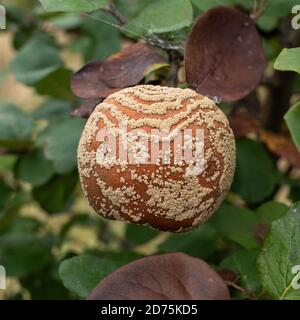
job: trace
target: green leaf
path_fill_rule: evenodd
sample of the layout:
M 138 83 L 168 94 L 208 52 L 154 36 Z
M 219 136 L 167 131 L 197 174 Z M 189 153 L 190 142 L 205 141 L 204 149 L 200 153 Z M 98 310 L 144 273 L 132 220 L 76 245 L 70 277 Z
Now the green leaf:
M 29 193 L 23 192 L 15 192 L 17 193 L 12 193 L 12 197 L 9 197 L 8 201 L 6 202 L 5 207 L 0 214 L 0 232 L 1 232 L 11 226 L 17 216 L 18 215 L 21 208 L 23 206 L 29 201 L 30 197 Z
M 114 0 L 114 2 L 116 6 L 119 10 L 123 14 L 130 19 L 137 16 L 144 8 L 150 4 L 153 0 Z
M 293 140 L 295 144 L 299 151 L 300 151 L 300 100 L 299 102 L 289 109 L 289 111 L 285 114 L 284 118 L 286 122 L 290 132 Z
M 13 169 L 15 164 L 17 161 L 17 156 L 13 155 L 1 155 L 0 158 L 0 172 L 1 170 L 5 171 L 9 171 Z
M 262 15 L 262 16 L 258 18 L 256 22 L 260 29 L 261 29 L 264 31 L 269 32 L 275 29 L 277 26 L 279 22 L 278 18 L 270 16 Z
M 258 244 L 255 238 L 253 231 L 254 227 L 258 225 L 260 221 L 259 217 L 252 211 L 246 208 L 238 207 L 230 204 L 224 203 L 216 212 L 211 219 L 211 223 L 215 226 L 222 236 L 241 245 L 243 247 L 247 249 L 252 249 L 258 247 Z
M 260 28 L 266 31 L 272 30 L 275 26 L 275 20 L 277 25 L 280 20 L 278 19 L 286 16 L 290 14 L 293 6 L 297 4 L 298 0 L 272 0 L 270 1 L 266 1 L 266 5 L 262 15 L 258 18 L 257 22 Z M 253 0 L 192 0 L 192 2 L 199 10 L 204 11 L 214 7 L 222 5 L 225 6 L 233 6 L 240 7 L 244 9 L 248 12 L 252 10 L 253 4 Z
M 107 0 L 39 0 L 46 11 L 55 12 L 88 12 L 95 11 L 106 6 L 107 6 L 108 2 Z
M 81 31 L 82 29 L 83 38 L 81 37 L 77 38 L 75 43 L 72 44 L 73 49 L 76 49 L 76 45 L 78 48 L 80 53 L 84 55 L 86 61 L 97 60 L 106 58 L 115 53 L 119 52 L 121 49 L 121 38 L 119 30 L 115 27 L 110 25 L 110 23 L 116 24 L 116 22 L 110 15 L 103 12 L 92 13 L 94 18 L 86 18 L 83 22 Z M 101 20 L 108 21 L 106 23 Z
M 12 190 L 13 189 L 9 186 L 1 179 L 0 182 L 0 208 L 4 206 L 9 198 L 10 198 Z
M 55 172 L 54 173 L 53 163 L 45 158 L 41 150 L 37 150 L 23 157 L 20 161 L 17 167 L 17 177 L 22 180 L 27 181 L 35 187 L 40 186 L 46 183 L 53 176 Z
M 232 191 L 238 194 L 251 203 L 256 203 L 261 201 L 268 197 L 273 191 L 276 185 L 277 179 L 275 168 L 273 163 L 262 145 L 250 139 L 242 139 L 237 141 L 237 163 L 234 180 L 232 187 Z
M 264 13 L 264 15 L 272 17 L 282 18 L 291 14 L 292 7 L 299 4 L 299 0 L 273 0 L 271 1 L 267 1 L 266 6 Z
M 147 6 L 144 9 L 139 15 L 127 23 L 124 27 L 133 33 L 147 36 L 156 33 L 163 33 L 175 31 L 187 26 L 191 25 L 193 21 L 193 10 L 191 4 L 189 0 L 175 0 L 171 1 L 167 0 L 154 0 Z
M 74 257 L 63 261 L 59 268 L 59 275 L 65 287 L 79 296 L 85 299 L 90 293 L 102 279 L 119 267 L 118 263 L 105 259 L 100 258 L 90 255 L 81 255 L 83 256 Z
M 145 70 L 144 75 L 150 79 L 151 79 L 152 74 L 157 72 L 159 73 L 168 72 L 171 66 L 170 64 L 166 63 L 157 63 L 159 64 L 154 64 L 147 69 Z
M 251 10 L 253 5 L 253 1 L 251 0 L 232 0 L 232 3 L 236 6 L 242 7 L 243 8 L 249 11 L 250 10 Z
M 4 228 L 3 234 L 8 234 L 11 236 L 14 234 L 18 236 L 37 233 L 38 232 L 43 228 L 42 222 L 34 218 L 21 216 L 17 216 L 9 226 L 5 229 Z
M 14 150 L 16 150 L 24 147 L 31 143 L 30 141 L 33 128 L 33 122 L 31 117 L 27 114 L 22 111 L 17 107 L 11 104 L 0 104 L 0 146 Z
M 53 124 L 50 128 L 47 135 L 44 139 L 45 149 L 44 148 L 46 158 L 54 162 L 54 167 L 57 173 L 63 174 L 72 171 L 76 167 L 77 159 L 77 148 L 81 134 L 83 130 L 86 120 L 77 118 L 75 119 L 69 119 L 64 121 L 57 124 Z
M 133 251 L 129 251 L 124 250 L 120 251 L 91 251 L 90 253 L 100 258 L 108 259 L 108 260 L 116 262 L 117 264 L 121 266 L 121 265 L 126 264 L 130 262 L 144 257 L 144 255 Z
M 206 11 L 214 7 L 219 6 L 229 6 L 233 4 L 234 0 L 192 0 L 192 3 L 201 11 Z
M 260 218 L 262 223 L 266 223 L 268 224 L 279 219 L 285 214 L 288 209 L 288 206 L 282 203 L 281 203 L 274 201 L 269 201 L 260 206 L 257 210 L 257 214 L 258 214 Z
M 76 186 L 78 181 L 78 177 L 77 172 L 73 173 L 67 175 L 61 176 L 55 176 L 47 183 L 42 186 L 33 189 L 33 195 L 36 201 L 38 201 L 43 209 L 50 213 L 56 213 L 61 212 L 67 209 L 72 202 L 73 198 L 74 190 Z
M 127 241 L 132 245 L 137 245 L 145 243 L 151 240 L 157 236 L 158 232 L 156 230 L 152 230 L 151 228 L 140 225 L 128 224 L 126 230 L 126 241 Z
M 238 250 L 224 259 L 220 266 L 227 269 L 231 270 L 237 273 L 239 278 L 239 282 L 243 288 L 246 288 L 254 292 L 259 292 L 261 289 L 261 285 L 257 265 L 257 259 L 258 251 L 254 250 L 249 251 L 245 250 Z
M 27 234 L 6 234 L 0 238 L 0 264 L 5 266 L 8 276 L 23 277 L 39 270 L 51 261 L 51 250 L 54 243 L 53 237 L 49 235 L 43 237 Z
M 75 98 L 71 91 L 71 86 L 70 81 L 72 72 L 69 69 L 59 68 L 45 77 L 35 84 L 35 88 L 37 92 L 41 95 L 47 95 L 59 99 L 66 100 L 72 102 L 76 99 Z
M 300 265 L 300 232 L 300 203 L 296 203 L 282 218 L 272 223 L 270 231 L 265 240 L 263 248 L 258 259 L 258 264 L 261 280 L 264 288 L 273 298 L 283 300 L 300 300 L 300 289 L 295 289 L 294 284 L 297 274 L 293 272 L 293 267 Z
M 30 292 L 30 296 L 32 300 L 68 300 L 72 299 L 69 292 L 63 285 L 60 280 L 55 276 L 53 268 L 57 266 L 50 265 L 36 273 L 30 275 L 25 278 L 21 279 L 20 283 L 21 283 L 22 287 Z
M 35 120 L 40 120 L 57 121 L 63 119 L 68 118 L 70 113 L 72 109 L 70 103 L 67 102 L 62 100 L 53 100 L 49 99 L 51 100 L 46 100 L 43 104 L 33 111 L 32 116 Z
M 82 19 L 80 15 L 80 13 L 64 13 L 53 16 L 53 18 L 51 15 L 49 21 L 54 25 L 59 28 L 69 30 L 67 29 L 72 29 L 77 28 L 81 26 Z
M 278 39 L 276 38 L 272 38 L 270 39 L 262 39 L 264 51 L 266 58 L 269 61 L 275 60 L 279 54 L 282 49 L 281 45 Z
M 213 254 L 216 250 L 217 246 L 217 234 L 216 229 L 206 224 L 199 227 L 192 232 L 187 233 L 183 234 L 172 234 L 166 241 L 159 245 L 158 249 L 162 252 L 183 252 L 190 255 L 199 257 L 203 259 L 209 259 Z
M 296 72 L 300 74 L 300 47 L 296 48 L 294 48 L 288 49 L 284 48 L 279 55 L 275 61 L 274 65 L 274 69 L 284 71 L 292 71 Z
M 63 62 L 60 57 L 56 49 L 43 39 L 38 38 L 32 40 L 22 47 L 22 48 L 14 59 L 11 64 L 12 70 L 17 80 L 27 85 L 33 85 L 49 75 L 58 69 L 63 66 Z

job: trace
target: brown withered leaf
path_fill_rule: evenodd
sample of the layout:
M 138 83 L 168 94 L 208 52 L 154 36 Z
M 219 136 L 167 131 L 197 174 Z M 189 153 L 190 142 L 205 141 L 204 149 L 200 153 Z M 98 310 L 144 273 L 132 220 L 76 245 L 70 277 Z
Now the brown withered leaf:
M 71 85 L 73 93 L 79 97 L 87 99 L 104 98 L 122 88 L 138 84 L 145 76 L 145 71 L 152 65 L 165 62 L 164 58 L 162 57 L 154 47 L 144 43 L 137 43 L 128 47 L 119 53 L 112 56 L 102 61 L 95 61 L 88 64 L 72 75 Z
M 91 99 L 104 98 L 113 93 L 118 90 L 117 89 L 109 87 L 103 79 L 101 75 L 104 62 L 100 61 L 95 61 L 86 65 L 78 71 L 72 75 L 71 82 L 72 92 L 79 97 L 87 99 Z
M 229 116 L 229 122 L 232 129 L 235 137 L 238 138 L 245 137 L 252 133 L 258 133 L 260 130 L 260 126 L 258 121 L 248 112 L 239 112 Z
M 72 111 L 70 115 L 74 117 L 89 118 L 89 117 L 95 108 L 99 103 L 103 101 L 103 99 L 87 99 L 77 108 Z
M 229 282 L 236 283 L 237 281 L 238 276 L 237 273 L 231 270 L 224 268 L 219 270 L 218 269 L 218 273 L 225 282 Z
M 292 165 L 296 167 L 300 168 L 300 154 L 296 147 L 293 143 L 288 137 L 281 134 L 277 134 L 265 131 L 261 132 L 260 137 L 260 138 L 262 142 L 264 142 L 269 151 L 278 156 L 287 159 L 290 163 Z
M 253 21 L 248 15 L 234 8 L 220 6 L 207 11 L 198 18 L 187 40 L 185 54 L 185 65 L 187 81 L 190 87 L 200 93 L 211 97 L 215 97 L 224 101 L 235 101 L 241 99 L 252 91 L 258 84 L 265 66 L 265 58 L 260 38 Z
M 204 261 L 187 255 L 182 253 L 168 253 L 154 256 L 149 256 L 135 261 L 123 266 L 112 273 L 100 282 L 97 287 L 93 290 L 88 299 L 93 300 L 102 300 L 106 299 L 119 300 L 128 300 L 132 299 L 136 300 L 168 300 L 172 299 L 177 300 L 226 300 L 230 299 L 229 293 L 226 285 L 220 276 Z
M 257 225 L 252 228 L 252 232 L 256 240 L 259 245 L 263 244 L 265 238 L 269 230 L 269 225 L 267 224 L 262 223 Z

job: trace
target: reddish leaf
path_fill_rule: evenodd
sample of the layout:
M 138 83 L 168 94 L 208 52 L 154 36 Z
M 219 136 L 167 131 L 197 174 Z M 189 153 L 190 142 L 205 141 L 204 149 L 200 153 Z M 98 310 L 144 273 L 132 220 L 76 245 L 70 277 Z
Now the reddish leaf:
M 238 277 L 237 273 L 228 269 L 222 269 L 218 271 L 218 273 L 224 281 L 235 283 L 236 283 Z
M 247 112 L 242 112 L 244 113 L 236 113 L 232 115 L 229 116 L 229 121 L 231 129 L 232 128 L 234 135 L 236 138 L 245 137 L 252 133 L 258 133 L 260 130 L 260 126 L 258 122 L 251 114 Z
M 71 87 L 74 94 L 82 98 L 89 99 L 105 98 L 106 97 L 117 90 L 110 87 L 104 81 L 101 76 L 104 63 L 100 61 L 96 61 L 88 64 L 74 74 L 73 75 L 71 81 Z
M 71 112 L 71 116 L 85 118 L 89 118 L 90 115 L 98 104 L 104 100 L 102 99 L 87 99 L 77 108 Z
M 106 299 L 121 300 L 123 299 L 128 300 L 132 299 L 145 300 L 149 299 L 162 300 L 178 299 L 193 300 L 226 300 L 230 298 L 228 290 L 226 285 L 220 276 L 204 261 L 187 255 L 182 253 L 169 253 L 160 255 L 146 257 L 135 261 L 123 266 L 101 281 L 98 285 L 92 292 L 88 299 L 93 300 L 102 300 Z
M 274 154 L 280 157 L 282 157 L 286 159 L 290 162 L 290 164 L 296 167 L 300 168 L 300 154 L 296 147 L 291 140 L 287 137 L 286 136 L 265 131 L 261 133 L 260 138 L 262 142 L 264 142 L 268 149 Z
M 261 42 L 259 35 L 251 18 L 244 13 L 236 9 L 228 7 L 216 7 L 206 12 L 198 18 L 187 40 L 185 58 L 185 65 L 187 81 L 190 87 L 202 94 L 212 97 L 216 97 L 224 101 L 233 101 L 238 100 L 250 93 L 258 84 L 265 65 L 265 60 Z
M 252 231 L 254 235 L 256 240 L 260 245 L 263 244 L 265 238 L 269 230 L 269 225 L 267 224 L 259 224 L 254 227 L 253 227 Z
M 105 60 L 92 62 L 88 64 L 74 74 L 72 78 L 72 90 L 74 94 L 80 97 L 88 99 L 95 98 L 105 98 L 110 94 L 119 90 L 122 88 L 138 84 L 144 77 L 144 72 L 151 66 L 158 63 L 164 63 L 165 61 L 161 55 L 150 45 L 143 43 L 137 43 L 112 56 Z

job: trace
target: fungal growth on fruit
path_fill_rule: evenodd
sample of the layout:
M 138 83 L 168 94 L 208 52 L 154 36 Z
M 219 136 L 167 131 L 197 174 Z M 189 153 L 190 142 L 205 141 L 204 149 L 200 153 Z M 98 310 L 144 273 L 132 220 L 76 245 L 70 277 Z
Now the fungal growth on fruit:
M 222 278 L 203 260 L 189 256 L 183 253 L 169 253 L 159 255 L 149 256 L 135 261 L 125 265 L 113 272 L 101 281 L 91 293 L 88 300 L 103 300 L 107 299 L 116 300 L 226 300 L 230 299 L 228 288 Z
M 83 190 L 90 204 L 96 212 L 107 218 L 148 225 L 156 229 L 166 231 L 181 232 L 191 230 L 207 220 L 222 202 L 231 185 L 235 167 L 235 144 L 233 134 L 226 117 L 213 101 L 192 90 L 148 85 L 127 88 L 111 95 L 98 105 L 88 120 L 80 141 L 78 151 L 78 165 Z

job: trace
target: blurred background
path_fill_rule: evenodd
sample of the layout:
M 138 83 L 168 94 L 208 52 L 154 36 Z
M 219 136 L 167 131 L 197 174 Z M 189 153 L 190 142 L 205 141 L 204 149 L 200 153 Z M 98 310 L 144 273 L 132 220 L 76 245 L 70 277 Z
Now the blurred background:
M 86 296 L 79 290 L 72 292 L 63 283 L 59 274 L 59 265 L 63 260 L 84 254 L 96 257 L 102 261 L 105 275 L 110 272 L 112 264 L 119 266 L 134 259 L 157 252 L 182 251 L 206 260 L 216 267 L 235 268 L 229 258 L 236 250 L 241 250 L 253 262 L 264 237 L 266 225 L 281 216 L 292 203 L 300 199 L 300 156 L 289 136 L 287 127 L 283 124 L 283 114 L 300 98 L 300 76 L 288 72 L 281 76 L 272 67 L 275 59 L 285 46 L 298 46 L 299 35 L 292 30 L 284 31 L 290 24 L 289 11 L 282 4 L 270 10 L 257 21 L 268 63 L 263 81 L 254 92 L 241 101 L 220 105 L 229 116 L 237 138 L 238 162 L 234 184 L 226 202 L 209 222 L 192 233 L 177 235 L 157 232 L 148 228 L 107 221 L 95 214 L 84 198 L 79 184 L 76 163 L 76 148 L 86 120 L 82 118 L 70 116 L 71 111 L 80 105 L 80 100 L 73 95 L 70 88 L 70 75 L 90 61 L 105 59 L 137 40 L 108 23 L 102 23 L 103 19 L 114 24 L 115 20 L 105 12 L 95 12 L 93 16 L 77 13 L 47 13 L 37 0 L 1 0 L 0 4 L 5 6 L 7 17 L 7 30 L 0 30 L 0 265 L 5 266 L 7 274 L 7 290 L 0 290 L 0 299 L 70 299 Z M 126 17 L 135 17 L 150 1 L 118 0 L 115 5 Z M 193 0 L 194 18 L 219 2 Z M 182 44 L 192 26 L 188 26 L 171 35 L 165 35 L 166 39 Z M 168 70 L 163 68 L 153 72 L 144 79 L 144 83 L 160 83 Z M 275 89 L 281 93 L 281 108 L 279 112 L 274 112 L 276 97 L 269 89 L 269 81 L 275 81 Z M 238 1 L 236 5 L 245 10 L 252 9 L 252 1 Z M 251 286 L 255 292 L 261 289 L 255 273 Z M 183 63 L 178 68 L 179 82 L 184 86 Z M 274 215 L 266 217 L 270 210 Z

